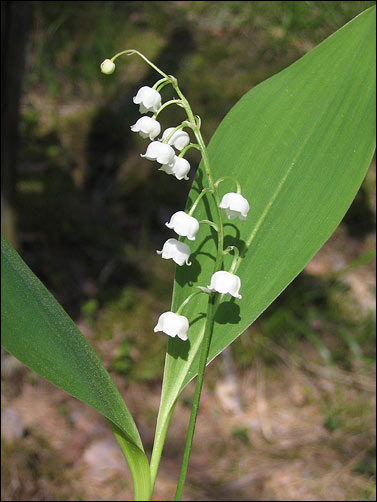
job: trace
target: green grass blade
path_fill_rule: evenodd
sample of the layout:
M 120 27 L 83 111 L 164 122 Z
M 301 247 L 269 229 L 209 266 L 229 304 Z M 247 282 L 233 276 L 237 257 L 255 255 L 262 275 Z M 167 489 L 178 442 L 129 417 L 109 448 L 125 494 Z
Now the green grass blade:
M 299 273 L 337 227 L 357 193 L 371 160 L 375 144 L 375 6 L 361 14 L 291 66 L 249 91 L 232 109 L 219 126 L 209 145 L 209 155 L 215 179 L 229 175 L 241 181 L 243 195 L 249 200 L 251 208 L 246 222 L 232 220 L 227 223 L 225 245 L 237 244 L 243 253 L 236 270 L 242 281 L 240 301 L 224 297 L 217 313 L 209 361 L 215 357 L 250 325 L 273 301 Z M 160 411 L 156 437 L 164 431 L 177 398 L 184 387 L 197 373 L 199 348 L 205 320 L 200 315 L 205 311 L 206 297 L 199 294 L 197 301 L 190 303 L 185 312 L 190 321 L 189 342 L 169 338 Z M 187 297 L 196 285 L 208 286 L 214 265 L 215 239 L 208 227 L 202 226 L 192 251 L 192 267 L 177 267 L 173 299 L 173 310 Z M 195 217 L 210 220 L 215 214 L 211 200 L 199 204 Z M 205 176 L 200 168 L 189 195 L 190 204 L 206 183 Z M 227 181 L 221 184 L 221 194 L 234 190 L 234 185 Z
M 134 479 L 135 489 L 140 494 L 140 484 L 145 485 L 145 491 L 149 489 L 144 479 L 149 479 L 149 468 L 138 431 L 132 417 L 112 379 L 91 347 L 71 319 L 51 294 L 27 266 L 2 235 L 1 252 L 2 293 L 1 297 L 2 319 L 2 346 L 27 366 L 52 383 L 78 399 L 90 405 L 104 415 L 113 425 L 113 430 L 117 430 L 116 439 L 122 438 L 122 451 L 124 452 Z

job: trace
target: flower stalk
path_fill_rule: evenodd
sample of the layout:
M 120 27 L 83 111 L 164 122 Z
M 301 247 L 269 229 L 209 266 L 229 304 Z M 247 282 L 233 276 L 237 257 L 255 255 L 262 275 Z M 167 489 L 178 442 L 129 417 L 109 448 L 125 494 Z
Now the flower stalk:
M 181 499 L 188 467 L 206 366 L 213 332 L 215 313 L 222 294 L 228 293 L 237 298 L 241 298 L 239 291 L 241 284 L 240 279 L 233 274 L 239 254 L 237 248 L 230 246 L 224 252 L 224 228 L 221 209 L 225 209 L 228 218 L 238 217 L 244 219 L 249 209 L 248 202 L 241 195 L 241 187 L 237 181 L 230 177 L 224 177 L 214 182 L 207 149 L 200 130 L 201 124 L 200 116 L 194 115 L 189 103 L 180 89 L 176 78 L 165 73 L 138 51 L 132 49 L 119 52 L 110 60 L 105 60 L 100 67 L 103 73 L 111 74 L 115 70 L 114 60 L 122 55 L 138 55 L 162 77 L 152 88 L 144 86 L 139 90 L 133 101 L 140 106 L 140 113 L 154 112 L 152 116 L 136 123 L 132 128 L 144 137 L 149 137 L 152 141 L 143 157 L 156 161 L 163 165 L 158 169 L 173 175 L 179 180 L 188 180 L 189 162 L 182 158 L 191 147 L 200 151 L 208 186 L 203 189 L 187 213 L 180 211 L 174 214 L 166 225 L 182 237 L 195 241 L 195 235 L 199 228 L 199 223 L 208 224 L 217 231 L 217 250 L 211 283 L 207 288 L 198 286 L 201 291 L 196 291 L 185 299 L 176 312 L 166 312 L 161 315 L 154 331 L 162 331 L 172 337 L 178 336 L 185 343 L 189 326 L 187 318 L 179 314 L 192 298 L 203 292 L 208 294 L 207 310 L 203 336 L 199 350 L 199 367 L 182 464 L 175 497 L 176 502 Z M 152 490 L 154 485 L 168 426 L 173 410 L 171 409 L 166 417 L 158 417 L 155 438 L 150 466 Z M 159 125 L 156 120 L 161 111 L 174 104 L 185 110 L 187 119 L 176 127 L 166 130 L 161 141 L 154 141 Z M 191 265 L 188 261 L 190 250 L 188 245 L 175 239 L 167 239 L 162 250 L 156 252 L 166 259 L 172 259 L 180 266 Z M 208 194 L 214 201 L 214 221 L 206 220 L 197 221 L 192 216 L 202 198 Z M 218 191 L 219 184 L 227 178 L 232 179 L 237 187 L 237 193 L 225 194 L 221 202 Z M 170 83 L 178 97 L 161 104 L 160 90 Z M 231 272 L 222 271 L 224 255 L 230 252 L 234 254 Z M 191 128 L 197 143 L 190 143 L 189 135 L 181 130 L 186 127 Z M 176 156 L 173 147 L 182 151 Z
M 238 181 L 234 178 L 230 176 L 224 176 L 216 181 L 215 184 L 216 189 L 218 189 L 219 185 L 224 181 L 228 179 L 232 181 L 236 184 L 237 191 L 237 195 L 241 193 L 241 187 Z
M 173 99 L 166 102 L 161 106 L 157 112 L 156 111 L 152 117 L 154 119 L 156 119 L 161 112 L 167 107 L 173 104 L 179 105 L 182 103 L 180 99 Z
M 211 189 L 205 188 L 204 187 L 200 193 L 190 209 L 188 213 L 191 216 L 194 212 L 198 204 L 203 197 L 205 195 L 210 192 L 211 192 Z
M 218 301 L 218 295 L 210 295 L 208 301 L 206 321 L 205 329 L 203 339 L 201 344 L 201 348 L 198 373 L 194 396 L 191 411 L 184 453 L 174 501 L 180 501 L 182 496 L 184 484 L 186 478 L 189 460 L 195 429 L 199 406 L 200 398 L 204 380 L 204 377 L 211 341 L 214 323 L 214 318 Z

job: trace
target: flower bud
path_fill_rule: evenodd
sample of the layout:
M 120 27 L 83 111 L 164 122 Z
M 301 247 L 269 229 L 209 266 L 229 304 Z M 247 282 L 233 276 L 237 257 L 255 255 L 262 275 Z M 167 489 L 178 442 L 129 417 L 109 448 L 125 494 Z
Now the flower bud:
M 150 137 L 148 138 L 153 141 L 161 132 L 161 127 L 158 121 L 148 116 L 144 116 L 137 120 L 135 124 L 130 127 L 133 132 L 137 132 L 144 138 Z
M 102 73 L 107 74 L 111 74 L 114 72 L 115 68 L 115 64 L 109 59 L 105 59 L 101 64 L 100 66 Z
M 181 340 L 185 341 L 188 339 L 187 334 L 189 327 L 189 323 L 188 319 L 184 316 L 169 311 L 164 313 L 159 316 L 158 322 L 154 329 L 154 332 L 162 331 L 169 336 L 174 338 L 174 337 L 178 336 Z
M 159 92 L 152 88 L 147 86 L 143 86 L 138 90 L 137 95 L 133 98 L 133 102 L 140 105 L 139 108 L 140 113 L 144 114 L 151 111 L 155 113 L 161 106 L 161 96 Z
M 248 201 L 240 194 L 236 193 L 226 193 L 223 197 L 219 205 L 220 208 L 225 209 L 228 219 L 233 219 L 237 217 L 243 221 L 245 220 L 250 208 Z
M 188 245 L 173 238 L 170 238 L 165 242 L 161 251 L 155 251 L 164 259 L 172 259 L 177 265 L 181 266 L 185 264 L 189 266 L 192 264 L 188 261 L 191 251 L 190 247 Z
M 195 236 L 199 229 L 199 223 L 197 219 L 187 214 L 183 211 L 179 211 L 171 216 L 170 222 L 164 223 L 167 227 L 174 230 L 178 235 L 186 237 L 190 240 L 195 240 Z

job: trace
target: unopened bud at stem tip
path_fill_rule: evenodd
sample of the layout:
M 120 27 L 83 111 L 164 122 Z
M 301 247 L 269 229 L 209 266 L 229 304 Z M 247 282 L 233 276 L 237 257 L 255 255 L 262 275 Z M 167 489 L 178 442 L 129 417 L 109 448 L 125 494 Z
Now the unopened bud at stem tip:
M 115 68 L 115 64 L 109 59 L 105 59 L 101 64 L 100 66 L 102 73 L 107 74 L 111 74 L 114 72 Z

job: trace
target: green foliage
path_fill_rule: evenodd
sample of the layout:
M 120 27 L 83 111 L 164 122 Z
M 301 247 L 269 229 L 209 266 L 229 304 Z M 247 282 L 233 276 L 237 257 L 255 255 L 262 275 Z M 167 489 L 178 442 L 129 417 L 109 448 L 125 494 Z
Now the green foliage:
M 145 497 L 149 496 L 149 485 L 144 480 L 149 478 L 149 467 L 136 426 L 120 394 L 103 365 L 76 326 L 58 303 L 22 260 L 2 235 L 1 256 L 2 293 L 1 297 L 2 317 L 2 343 L 5 349 L 46 379 L 82 401 L 92 406 L 105 416 L 111 424 L 128 462 L 134 479 L 136 496 Z

